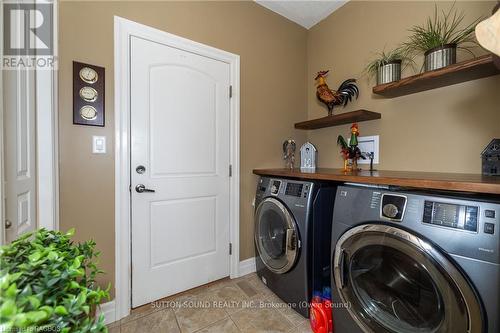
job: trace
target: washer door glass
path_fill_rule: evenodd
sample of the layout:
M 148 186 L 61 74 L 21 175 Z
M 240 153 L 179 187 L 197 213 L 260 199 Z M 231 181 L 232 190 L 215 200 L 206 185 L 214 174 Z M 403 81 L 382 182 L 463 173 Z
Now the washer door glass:
M 336 246 L 334 260 L 334 271 L 336 286 L 344 302 L 350 302 L 349 313 L 366 331 L 409 333 L 438 332 L 481 332 L 482 326 L 480 305 L 471 287 L 451 261 L 443 255 L 429 243 L 403 230 L 389 226 L 372 224 L 354 228 L 342 236 Z
M 274 198 L 267 198 L 260 203 L 256 210 L 255 219 L 255 240 L 257 249 L 264 264 L 272 271 L 278 273 L 284 273 L 290 270 L 295 262 L 298 254 L 298 234 L 295 222 L 291 214 L 285 206 L 278 200 Z

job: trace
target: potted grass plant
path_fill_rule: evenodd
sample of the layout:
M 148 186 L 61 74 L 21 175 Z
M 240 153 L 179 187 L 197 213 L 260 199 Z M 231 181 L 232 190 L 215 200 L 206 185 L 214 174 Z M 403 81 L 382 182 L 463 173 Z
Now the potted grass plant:
M 376 58 L 374 59 L 366 66 L 365 71 L 370 77 L 376 77 L 377 84 L 383 84 L 401 80 L 401 71 L 409 65 L 413 65 L 414 63 L 413 59 L 408 54 L 407 49 L 399 47 L 388 52 L 383 51 L 376 54 Z
M 404 45 L 410 53 L 424 53 L 424 67 L 425 71 L 435 70 L 456 63 L 457 48 L 465 50 L 472 53 L 471 48 L 477 45 L 474 35 L 475 26 L 480 22 L 481 17 L 467 24 L 464 23 L 465 17 L 464 11 L 458 12 L 453 4 L 448 12 L 442 11 L 438 11 L 437 5 L 435 5 L 434 16 L 428 18 L 425 24 L 413 26 L 410 30 L 411 34 L 408 41 Z
M 10 244 L 0 248 L 0 332 L 45 332 L 82 333 L 107 332 L 103 316 L 95 317 L 95 310 L 104 298 L 109 298 L 108 290 L 103 290 L 97 286 L 95 279 L 98 274 L 103 273 L 96 267 L 96 259 L 100 253 L 95 251 L 95 241 L 89 241 L 75 244 L 71 239 L 75 230 L 64 233 L 42 229 L 35 232 L 26 234 Z

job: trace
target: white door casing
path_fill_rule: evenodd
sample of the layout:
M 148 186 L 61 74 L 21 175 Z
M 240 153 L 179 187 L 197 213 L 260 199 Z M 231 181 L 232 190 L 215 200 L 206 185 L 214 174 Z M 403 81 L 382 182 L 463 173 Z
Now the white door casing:
M 3 69 L 0 69 L 0 128 L 2 131 L 2 135 L 0 135 L 0 224 L 0 245 L 4 245 L 6 241 L 5 236 L 5 202 L 4 195 L 5 191 L 4 184 L 4 168 L 5 170 L 4 161 L 4 109 L 3 86 Z M 0 25 L 0 61 L 4 62 L 3 61 L 3 36 L 4 32 L 3 29 L 3 25 Z M 3 6 L 0 6 L 0 17 L 4 18 L 3 17 Z
M 3 134 L 0 138 L 0 218 L 2 222 L 0 229 L 0 244 L 12 241 L 21 233 L 43 227 L 52 230 L 58 230 L 58 162 L 57 107 L 57 67 L 37 70 L 2 70 L 0 74 L 0 124 Z M 58 32 L 58 3 L 54 2 L 51 20 L 54 37 Z M 3 54 L 3 25 L 0 25 L 0 54 Z M 53 56 L 57 60 L 58 50 L 58 43 L 54 43 Z M 7 217 L 13 225 L 9 230 L 4 229 Z M 14 32 L 20 34 L 23 27 L 17 26 Z M 3 17 L 3 6 L 0 6 L 0 17 Z M 17 229 L 17 225 L 20 220 L 22 225 Z M 22 170 L 25 166 L 29 169 Z
M 133 190 L 141 184 L 155 192 L 131 191 L 132 203 L 132 305 L 134 307 L 225 277 L 229 275 L 229 98 L 230 65 L 226 63 L 148 40 L 132 37 L 131 41 L 131 181 Z M 141 165 L 145 167 L 144 172 L 134 170 Z
M 136 191 L 133 187 L 138 184 L 130 182 L 136 167 L 130 159 L 133 145 L 130 129 L 131 109 L 130 91 L 131 39 L 136 38 L 153 41 L 159 44 L 224 63 L 229 64 L 229 83 L 232 87 L 233 96 L 229 101 L 230 114 L 227 120 L 229 124 L 229 162 L 232 166 L 232 177 L 228 178 L 230 241 L 233 245 L 230 260 L 230 277 L 237 277 L 239 262 L 239 56 L 151 28 L 119 17 L 115 17 L 115 179 L 115 187 L 116 275 L 115 288 L 116 320 L 129 314 L 132 304 L 131 273 L 134 268 L 131 265 L 132 261 L 130 240 L 132 236 L 131 229 L 131 208 L 129 186 L 133 185 L 131 190 Z M 181 184 L 179 174 L 173 175 L 175 172 L 188 170 L 197 174 L 198 179 L 209 178 L 202 168 L 206 168 L 206 163 L 186 169 L 182 168 L 182 163 L 170 165 L 165 170 L 159 163 L 156 169 L 153 157 L 153 166 L 147 170 L 159 173 L 172 173 L 167 178 L 174 183 Z M 179 216 L 197 218 L 197 212 L 183 209 L 183 202 L 186 198 L 173 198 L 165 206 Z M 207 193 L 206 199 L 194 196 L 202 211 L 209 212 L 218 208 L 216 203 L 214 207 L 212 195 Z M 176 254 L 167 252 L 167 257 L 152 257 L 156 260 L 171 260 Z M 228 165 L 220 169 L 222 174 L 228 175 Z M 196 97 L 197 92 L 194 88 L 188 95 Z M 192 190 L 192 186 L 186 186 L 185 191 Z M 204 267 L 198 267 L 203 273 Z M 159 192 L 152 195 L 163 195 Z M 207 245 L 200 243 L 195 246 Z M 162 296 L 157 293 L 156 298 Z
M 45 228 L 49 230 L 59 230 L 59 179 L 58 156 L 58 87 L 57 83 L 58 73 L 58 11 L 59 1 L 52 1 L 52 14 L 50 19 L 52 26 L 55 41 L 53 45 L 54 68 L 38 70 L 36 76 L 36 105 L 37 119 L 36 123 L 37 177 L 37 220 L 39 228 Z M 37 0 L 36 4 L 42 4 L 48 0 Z

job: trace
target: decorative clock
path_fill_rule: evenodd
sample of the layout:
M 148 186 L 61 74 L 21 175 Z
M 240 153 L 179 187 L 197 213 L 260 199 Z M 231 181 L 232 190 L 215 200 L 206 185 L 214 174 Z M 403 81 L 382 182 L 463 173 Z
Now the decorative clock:
M 73 124 L 105 127 L 105 110 L 104 106 L 105 98 L 105 69 L 102 67 L 73 61 Z

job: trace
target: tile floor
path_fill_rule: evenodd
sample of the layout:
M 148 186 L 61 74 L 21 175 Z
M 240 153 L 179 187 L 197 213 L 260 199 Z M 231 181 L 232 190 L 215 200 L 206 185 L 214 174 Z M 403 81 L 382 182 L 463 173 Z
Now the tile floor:
M 134 309 L 130 315 L 120 321 L 109 325 L 109 333 L 130 333 L 139 332 L 143 333 L 172 332 L 190 333 L 194 332 L 205 333 L 236 333 L 281 332 L 300 333 L 311 332 L 308 320 L 291 309 L 266 287 L 254 273 L 234 280 L 225 279 L 187 291 L 183 293 Z

